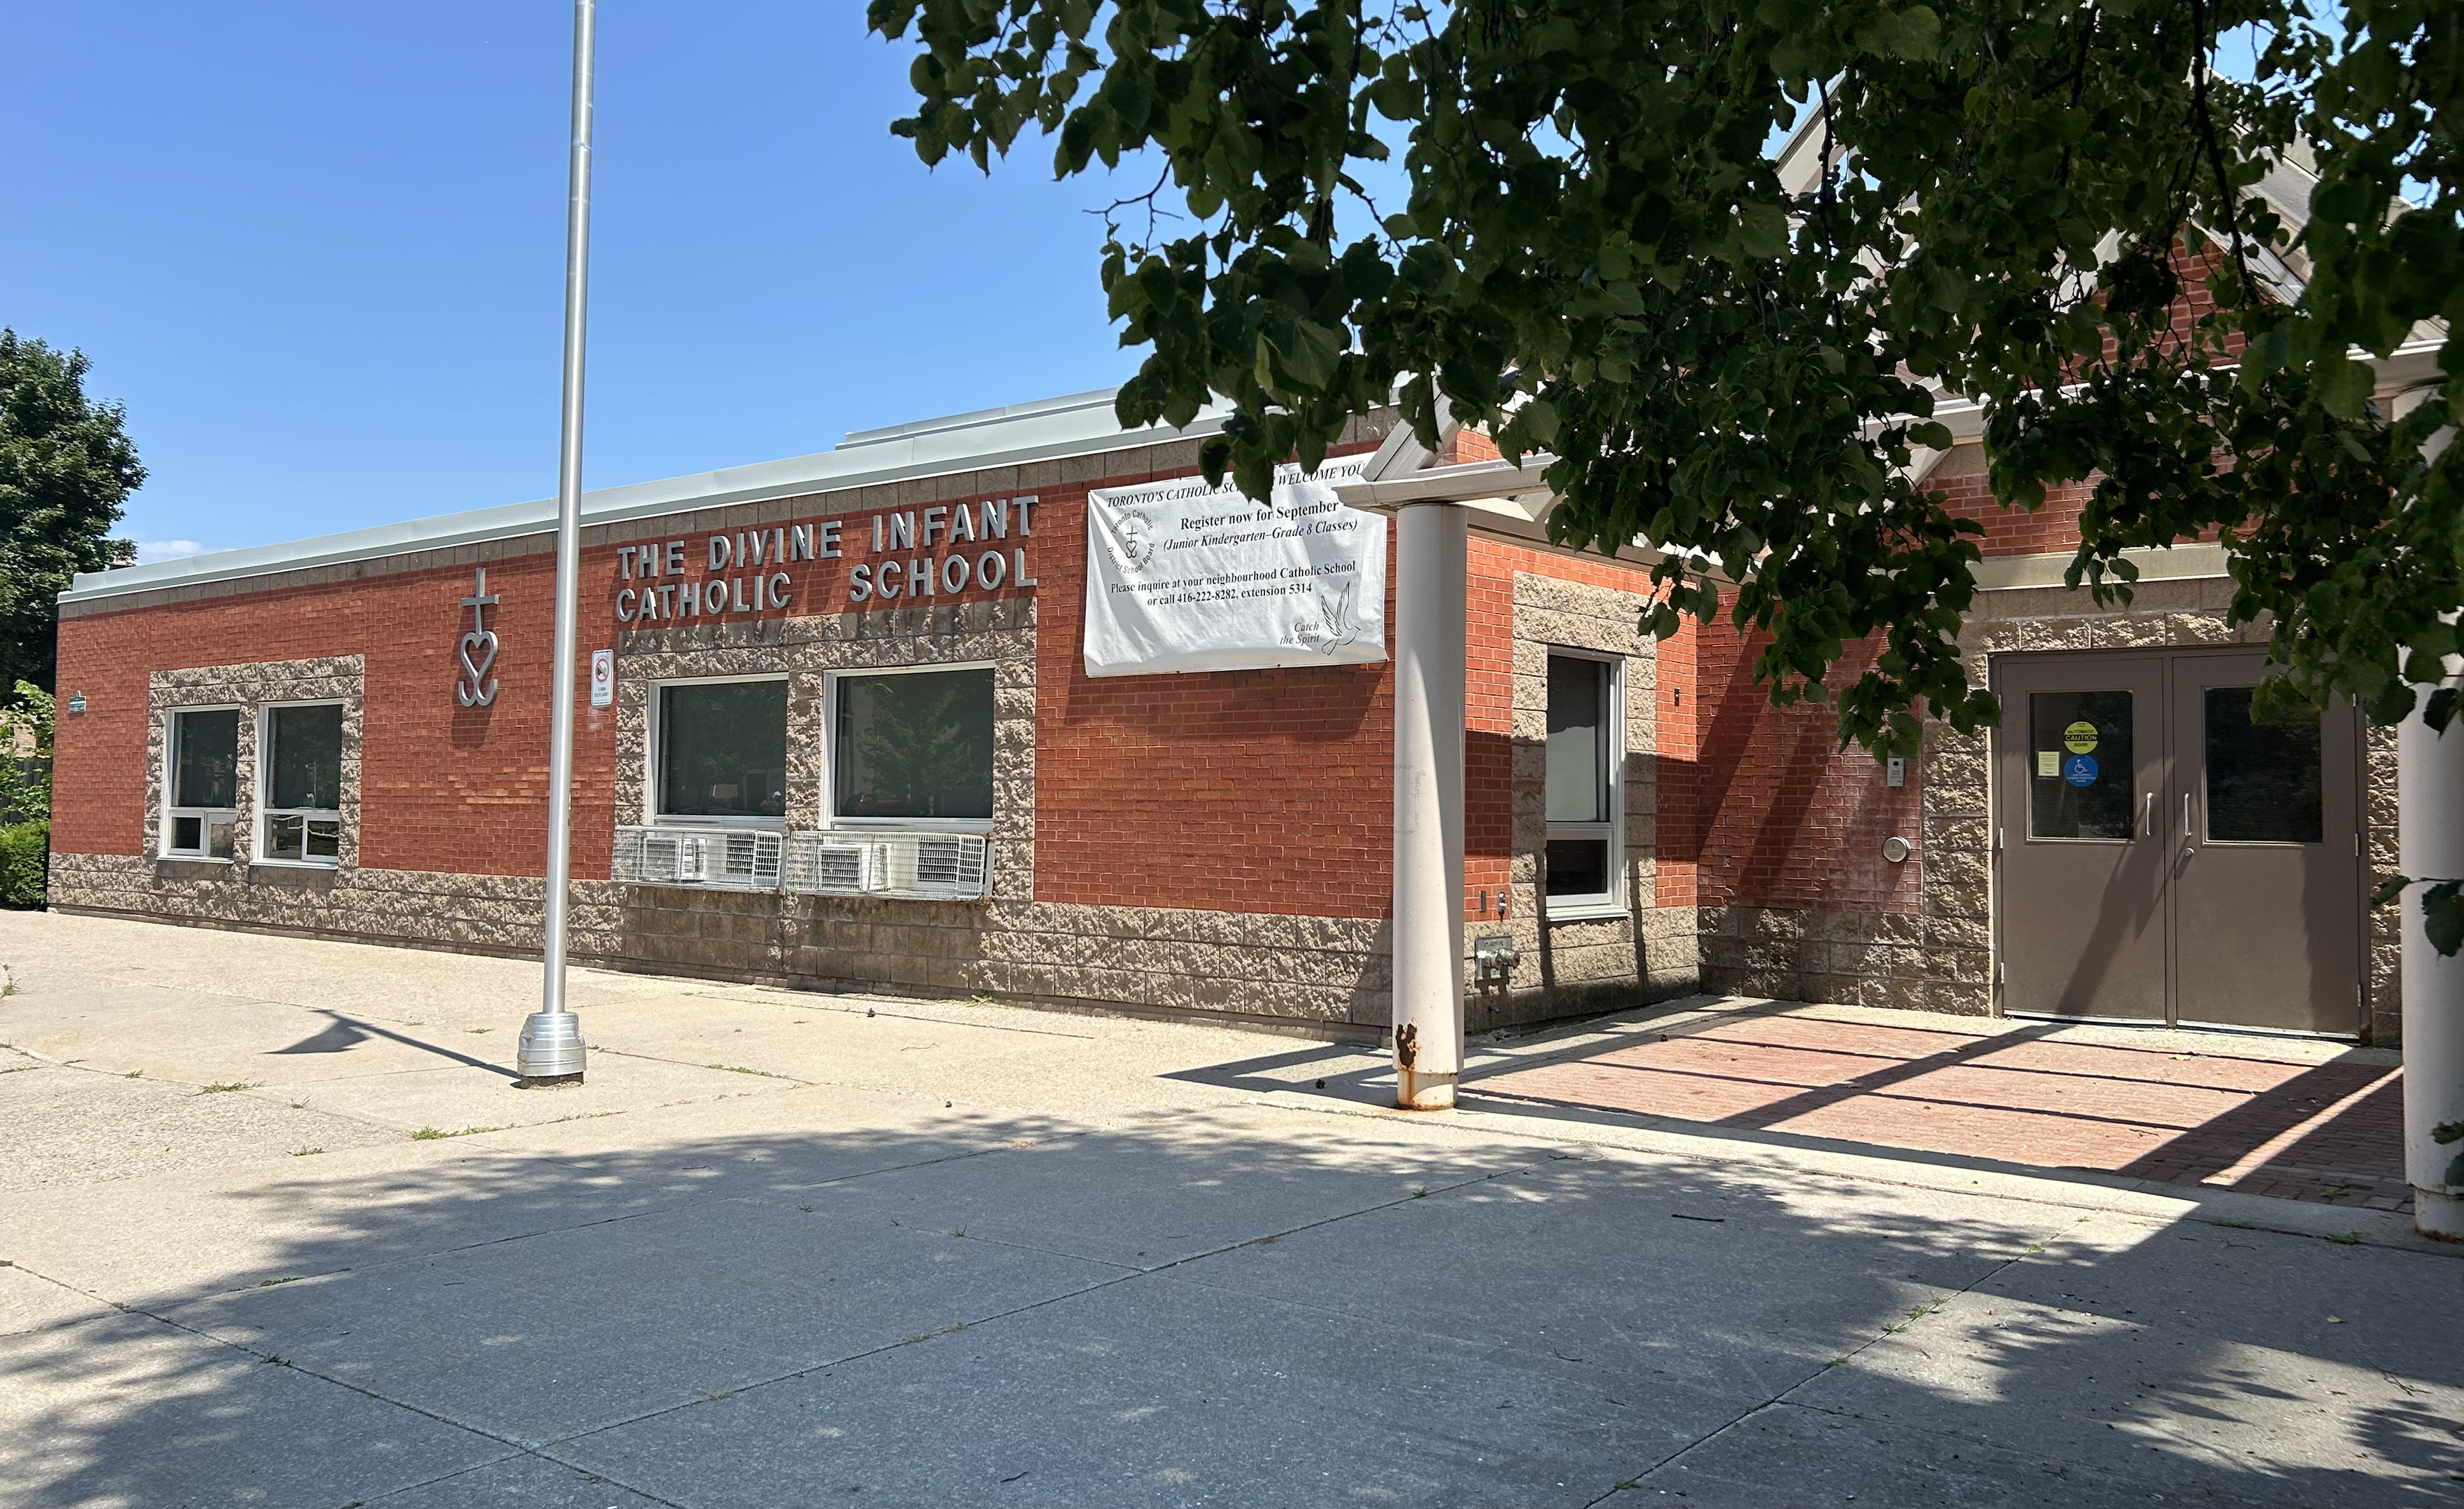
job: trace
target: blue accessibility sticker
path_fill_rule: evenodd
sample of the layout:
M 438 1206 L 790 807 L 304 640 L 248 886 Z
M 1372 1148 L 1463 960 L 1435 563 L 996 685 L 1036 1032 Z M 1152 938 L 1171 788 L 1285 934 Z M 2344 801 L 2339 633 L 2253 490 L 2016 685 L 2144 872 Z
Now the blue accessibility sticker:
M 2087 754 L 2071 755 L 2065 760 L 2063 767 L 2063 778 L 2076 788 L 2085 788 L 2094 784 L 2098 778 L 2100 768 L 2095 759 Z

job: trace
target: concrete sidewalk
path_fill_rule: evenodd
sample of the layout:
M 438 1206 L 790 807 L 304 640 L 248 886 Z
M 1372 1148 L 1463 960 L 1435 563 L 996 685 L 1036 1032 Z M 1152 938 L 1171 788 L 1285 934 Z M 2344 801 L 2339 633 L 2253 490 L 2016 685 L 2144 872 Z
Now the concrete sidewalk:
M 511 1043 L 537 972 L 497 961 L 40 915 L 0 915 L 0 1505 L 957 1504 L 1837 1504 L 2451 1503 L 2464 1489 L 2464 1261 L 2404 1236 L 2401 1217 L 1708 1129 L 1490 1112 L 1412 1119 L 1376 1112 L 1376 1054 L 1218 1028 L 582 973 L 573 991 L 595 1047 L 589 1085 L 552 1093 L 510 1088 Z M 1493 1052 L 1545 1055 L 1575 1033 Z

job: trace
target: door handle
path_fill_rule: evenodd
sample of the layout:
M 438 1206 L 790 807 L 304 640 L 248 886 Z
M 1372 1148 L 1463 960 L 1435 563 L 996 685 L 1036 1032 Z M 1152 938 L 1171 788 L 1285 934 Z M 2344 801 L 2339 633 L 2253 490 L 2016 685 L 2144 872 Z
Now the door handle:
M 2145 835 L 2152 837 L 2154 833 L 2153 810 L 2156 794 L 2151 789 L 2146 793 L 2144 807 L 2143 829 Z
M 2183 815 L 2184 836 L 2187 841 L 2193 838 L 2191 808 L 2191 794 L 2186 790 L 2183 796 Z

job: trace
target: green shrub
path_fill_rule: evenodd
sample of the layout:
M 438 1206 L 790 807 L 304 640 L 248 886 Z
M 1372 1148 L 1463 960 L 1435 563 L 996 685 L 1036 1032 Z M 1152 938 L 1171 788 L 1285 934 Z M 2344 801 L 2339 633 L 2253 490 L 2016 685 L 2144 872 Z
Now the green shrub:
M 0 907 L 37 908 L 45 902 L 49 836 L 48 819 L 36 819 L 0 828 Z

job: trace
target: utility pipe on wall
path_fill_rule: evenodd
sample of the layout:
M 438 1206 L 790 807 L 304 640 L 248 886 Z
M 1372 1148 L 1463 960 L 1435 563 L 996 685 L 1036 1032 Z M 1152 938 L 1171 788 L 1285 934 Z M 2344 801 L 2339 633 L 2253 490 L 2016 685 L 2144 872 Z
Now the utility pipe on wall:
M 1467 508 L 1449 502 L 1411 502 L 1398 509 L 1395 628 L 1395 838 L 1392 944 L 1395 1050 L 1398 1106 L 1421 1110 L 1452 1107 L 1463 1059 L 1464 806 L 1464 737 Z

